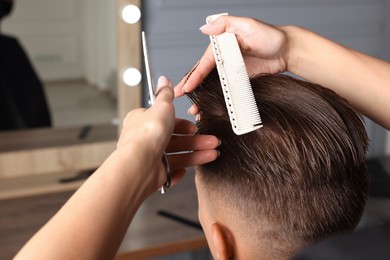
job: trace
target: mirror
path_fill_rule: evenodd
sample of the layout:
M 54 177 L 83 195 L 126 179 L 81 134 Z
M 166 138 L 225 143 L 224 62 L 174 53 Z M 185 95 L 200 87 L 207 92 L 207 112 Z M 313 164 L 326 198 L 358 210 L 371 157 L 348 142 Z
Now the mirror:
M 1 20 L 1 36 L 14 40 L 27 55 L 27 59 L 20 62 L 30 62 L 35 73 L 42 85 L 44 97 L 40 97 L 39 93 L 28 91 L 22 85 L 18 96 L 25 96 L 28 92 L 33 100 L 39 98 L 46 102 L 51 121 L 36 118 L 30 120 L 46 121 L 37 123 L 37 127 L 50 126 L 55 128 L 116 123 L 117 113 L 116 97 L 117 93 L 116 74 L 116 19 L 115 1 L 69 0 L 2 0 L 3 11 L 7 4 L 13 2 L 11 13 Z M 11 80 L 10 84 L 14 89 L 20 85 L 30 84 L 30 90 L 32 83 Z M 27 122 L 16 128 L 34 127 L 34 123 Z M 16 110 L 29 108 L 19 108 L 21 101 L 16 100 Z M 25 75 L 21 68 L 18 75 Z M 35 91 L 39 91 L 39 85 Z M 40 113 L 44 113 L 43 107 Z M 29 105 L 24 101 L 24 105 Z
M 18 127 L 14 130 L 0 131 L 0 181 L 29 177 L 36 181 L 39 176 L 52 176 L 64 173 L 71 174 L 98 167 L 116 147 L 118 127 L 128 111 L 141 106 L 141 85 L 127 86 L 123 80 L 123 72 L 128 68 L 136 68 L 141 72 L 140 21 L 133 24 L 126 23 L 120 16 L 121 11 L 127 4 L 141 5 L 141 0 L 120 0 L 114 1 L 92 0 L 0 0 L 1 14 L 10 3 L 14 4 L 11 14 L 1 19 L 1 35 L 15 43 L 33 69 L 42 85 L 40 90 L 43 94 L 45 104 L 37 115 L 42 115 L 46 104 L 51 118 L 50 125 L 28 128 Z M 22 104 L 38 101 L 27 91 L 32 91 L 32 81 L 22 84 L 24 90 L 17 97 L 22 97 Z M 10 70 L 16 79 L 25 80 L 17 63 L 12 71 L 8 63 L 0 68 Z M 1 59 L 4 65 L 5 47 L 2 42 Z M 15 90 L 15 84 L 7 84 L 11 90 Z M 12 55 L 8 55 L 12 63 L 16 60 Z M 17 118 L 11 112 L 9 120 Z M 2 90 L 5 84 L 0 81 Z M 0 106 L 6 103 L 0 101 Z

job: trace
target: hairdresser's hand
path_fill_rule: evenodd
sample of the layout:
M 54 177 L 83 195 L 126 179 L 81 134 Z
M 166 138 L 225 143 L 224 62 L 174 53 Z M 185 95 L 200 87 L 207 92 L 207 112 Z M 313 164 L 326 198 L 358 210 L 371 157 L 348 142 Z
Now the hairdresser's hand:
M 176 119 L 175 124 L 174 134 L 171 138 L 166 150 L 168 157 L 171 170 L 174 170 L 172 177 L 172 185 L 173 185 L 184 176 L 185 168 L 197 165 L 201 165 L 207 163 L 216 159 L 218 155 L 218 151 L 216 149 L 219 144 L 219 140 L 215 136 L 209 135 L 195 135 L 197 128 L 192 122 L 182 119 Z
M 169 161 L 172 172 L 172 184 L 175 184 L 183 175 L 186 167 L 203 164 L 213 160 L 217 157 L 217 152 L 215 149 L 218 145 L 218 139 L 213 136 L 193 136 L 196 131 L 196 126 L 188 121 L 174 118 L 173 93 L 172 84 L 166 77 L 161 77 L 158 83 L 156 100 L 154 105 L 148 109 L 137 109 L 132 111 L 126 116 L 121 134 L 119 139 L 117 152 L 123 156 L 123 168 L 126 169 L 125 165 L 133 169 L 137 164 L 141 169 L 143 182 L 149 185 L 149 191 L 154 191 L 164 183 L 166 179 L 166 173 L 162 161 L 162 157 L 165 150 L 170 153 L 192 151 L 191 153 L 173 155 L 169 155 Z M 173 133 L 181 135 L 179 136 L 172 136 Z
M 210 24 L 205 25 L 200 28 L 201 32 L 208 35 L 212 34 L 217 35 L 226 32 L 230 32 L 235 33 L 242 52 L 249 75 L 264 73 L 273 73 L 284 72 L 287 68 L 287 37 L 283 30 L 279 28 L 254 19 L 248 18 L 229 16 L 220 16 L 217 20 Z M 175 96 L 181 96 L 186 92 L 190 92 L 196 88 L 215 66 L 215 62 L 211 48 L 209 46 L 196 67 L 188 77 L 186 77 L 175 87 Z

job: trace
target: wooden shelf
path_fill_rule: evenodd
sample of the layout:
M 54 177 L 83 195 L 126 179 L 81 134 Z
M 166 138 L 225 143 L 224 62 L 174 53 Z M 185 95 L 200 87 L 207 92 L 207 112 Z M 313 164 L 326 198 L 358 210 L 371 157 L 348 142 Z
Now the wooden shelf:
M 64 172 L 62 173 L 47 175 L 32 176 L 17 178 L 12 178 L 0 181 L 0 200 L 25 197 L 38 195 L 57 192 L 73 191 L 80 187 L 84 180 L 80 180 L 66 183 L 61 183 L 60 179 L 66 178 L 70 178 L 78 174 L 75 172 Z
M 59 129 L 41 129 L 24 131 L 0 132 L 0 180 L 6 180 L 13 178 L 42 175 L 46 175 L 59 172 L 79 171 L 98 167 L 109 155 L 116 148 L 117 132 L 117 127 L 113 125 L 98 125 L 90 128 L 78 127 Z
M 41 128 L 28 130 L 8 131 L 0 132 L 0 153 L 5 153 L 23 150 L 23 151 L 49 148 L 93 143 L 100 142 L 105 142 L 115 140 L 117 139 L 117 126 L 106 124 L 101 125 L 60 128 Z

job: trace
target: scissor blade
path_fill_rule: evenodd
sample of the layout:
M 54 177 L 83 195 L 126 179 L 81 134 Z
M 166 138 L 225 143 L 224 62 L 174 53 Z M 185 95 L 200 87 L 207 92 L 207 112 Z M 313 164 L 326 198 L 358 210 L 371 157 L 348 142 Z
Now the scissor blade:
M 143 49 L 145 68 L 147 77 L 149 92 L 151 105 L 155 104 L 155 92 L 151 72 L 149 58 L 149 54 L 147 45 L 146 36 L 144 31 L 142 31 L 142 37 Z M 171 183 L 171 180 L 169 162 L 166 154 L 164 151 L 163 158 L 163 163 L 166 170 L 167 176 L 167 180 L 163 186 L 161 188 L 161 194 L 165 194 L 166 190 L 165 189 L 170 187 Z
M 155 93 L 153 81 L 151 73 L 150 65 L 148 48 L 146 38 L 145 32 L 143 30 L 142 32 L 142 36 L 143 50 L 144 58 L 145 68 L 148 84 L 149 93 L 150 97 L 151 105 L 153 105 L 155 101 Z

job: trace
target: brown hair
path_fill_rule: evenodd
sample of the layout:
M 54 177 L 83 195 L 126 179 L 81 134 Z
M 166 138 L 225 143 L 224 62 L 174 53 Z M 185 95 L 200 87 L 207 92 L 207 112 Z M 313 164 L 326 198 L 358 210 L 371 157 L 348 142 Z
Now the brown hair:
M 216 136 L 223 142 L 219 149 L 221 154 L 217 160 L 200 167 L 198 175 L 206 188 L 214 193 L 219 193 L 228 206 L 232 206 L 249 228 L 246 232 L 255 232 L 251 239 L 265 239 L 277 241 L 286 255 L 291 253 L 291 242 L 294 250 L 330 234 L 355 229 L 363 211 L 368 192 L 368 177 L 365 164 L 365 156 L 368 145 L 368 138 L 361 118 L 350 106 L 347 102 L 332 91 L 315 84 L 284 75 L 259 75 L 251 78 L 251 82 L 264 127 L 255 131 L 241 136 L 234 135 L 231 127 L 217 73 L 215 69 L 194 92 L 187 95 L 200 108 L 199 134 L 211 134 Z M 266 222 L 268 226 L 265 235 L 265 227 L 260 227 Z

